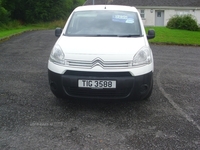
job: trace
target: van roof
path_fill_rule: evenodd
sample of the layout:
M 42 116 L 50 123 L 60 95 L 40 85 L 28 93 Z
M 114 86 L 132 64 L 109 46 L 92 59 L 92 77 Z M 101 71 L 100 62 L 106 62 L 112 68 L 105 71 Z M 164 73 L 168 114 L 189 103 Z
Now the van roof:
M 126 11 L 130 11 L 137 12 L 137 9 L 135 7 L 131 6 L 117 5 L 88 5 L 84 6 L 80 6 L 78 7 L 73 11 L 77 11 L 92 10 L 115 10 Z

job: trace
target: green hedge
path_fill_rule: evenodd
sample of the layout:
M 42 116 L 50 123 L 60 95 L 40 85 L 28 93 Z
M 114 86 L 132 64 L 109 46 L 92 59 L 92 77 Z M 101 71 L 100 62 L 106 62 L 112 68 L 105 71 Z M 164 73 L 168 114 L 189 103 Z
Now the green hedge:
M 167 28 L 174 29 L 180 29 L 194 31 L 200 30 L 199 29 L 196 19 L 195 20 L 194 16 L 190 15 L 176 15 L 171 18 L 169 20 L 167 24 Z

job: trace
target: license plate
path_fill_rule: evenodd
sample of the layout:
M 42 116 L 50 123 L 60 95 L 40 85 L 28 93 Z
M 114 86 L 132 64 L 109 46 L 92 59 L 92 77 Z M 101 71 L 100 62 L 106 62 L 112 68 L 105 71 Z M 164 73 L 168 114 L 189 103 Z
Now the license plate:
M 80 79 L 82 80 L 78 80 L 78 87 L 87 88 L 100 88 L 104 89 L 102 88 L 108 88 L 106 89 L 110 88 L 113 89 L 111 88 L 116 88 L 116 81 L 110 80 L 86 80 Z

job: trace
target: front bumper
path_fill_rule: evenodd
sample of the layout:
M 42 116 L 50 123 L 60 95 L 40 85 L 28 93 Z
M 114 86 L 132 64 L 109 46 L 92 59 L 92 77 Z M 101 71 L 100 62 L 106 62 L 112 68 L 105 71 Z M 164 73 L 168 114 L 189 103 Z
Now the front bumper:
M 68 70 L 63 74 L 59 74 L 55 73 L 50 70 L 48 70 L 49 83 L 50 85 L 51 90 L 56 97 L 65 98 L 87 99 L 138 99 L 142 99 L 146 97 L 149 93 L 150 92 L 153 85 L 153 72 L 150 72 L 146 74 L 138 76 L 134 76 L 134 77 L 128 72 L 90 72 L 76 71 L 72 71 Z M 117 85 L 115 89 L 99 89 L 83 88 L 79 88 L 78 85 L 78 79 L 93 80 L 115 80 Z

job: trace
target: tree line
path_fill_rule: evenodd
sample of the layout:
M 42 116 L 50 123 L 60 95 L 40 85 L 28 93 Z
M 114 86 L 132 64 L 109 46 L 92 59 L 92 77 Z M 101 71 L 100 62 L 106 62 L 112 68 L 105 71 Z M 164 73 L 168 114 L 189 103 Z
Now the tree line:
M 0 0 L 0 24 L 4 24 L 10 21 L 11 20 L 17 20 L 23 23 L 30 23 L 45 22 L 57 20 L 62 19 L 66 19 L 73 9 L 78 6 L 83 4 L 86 0 Z

